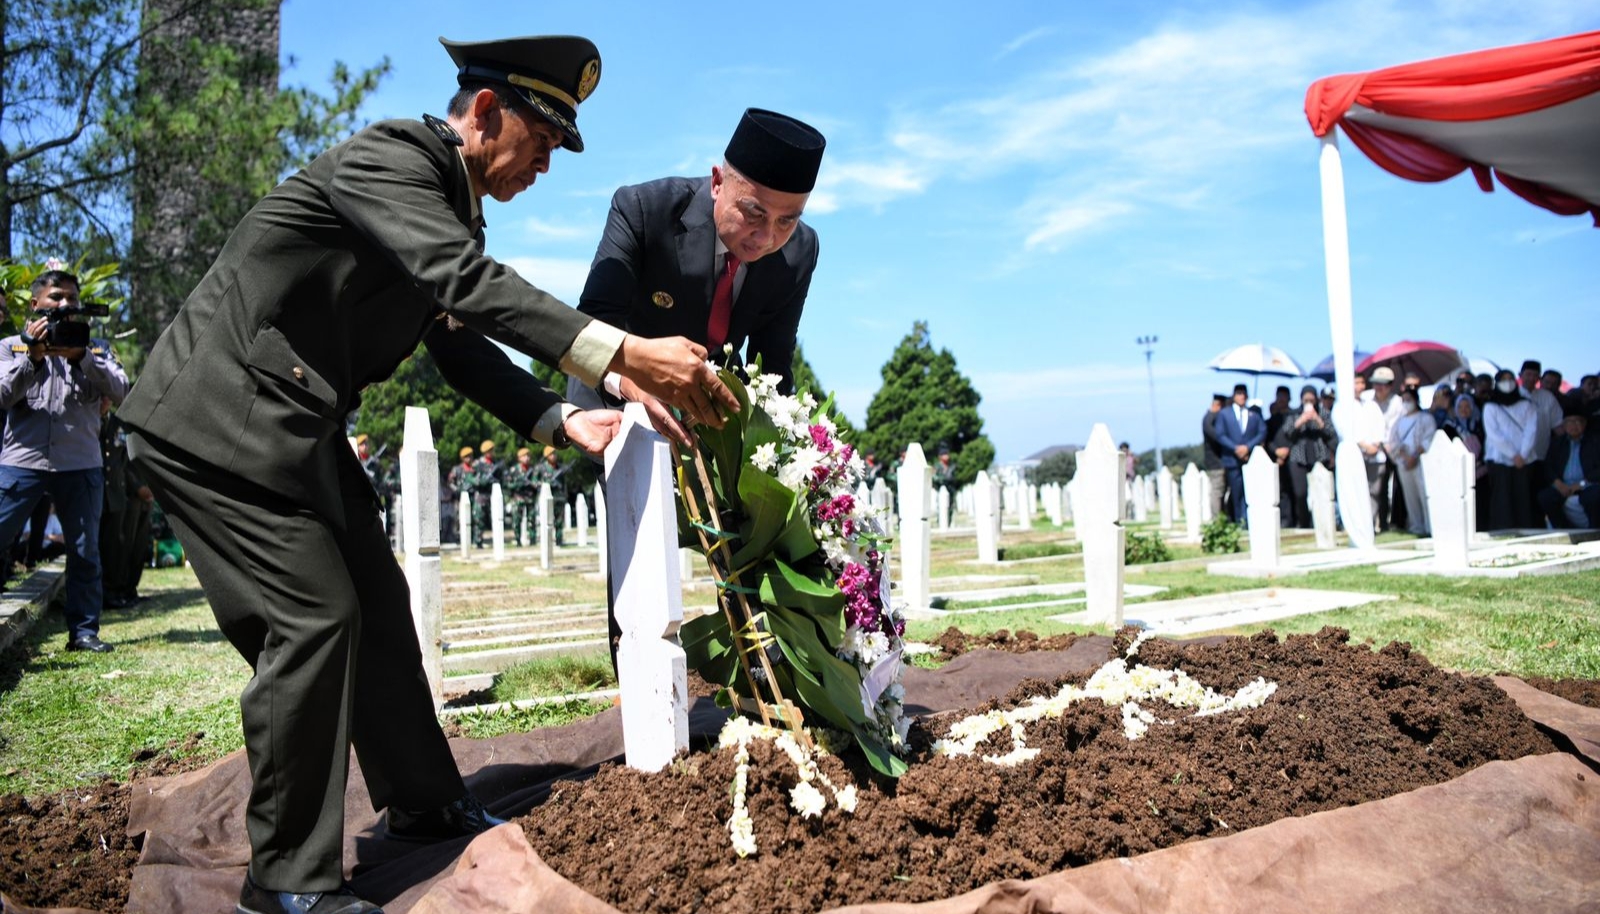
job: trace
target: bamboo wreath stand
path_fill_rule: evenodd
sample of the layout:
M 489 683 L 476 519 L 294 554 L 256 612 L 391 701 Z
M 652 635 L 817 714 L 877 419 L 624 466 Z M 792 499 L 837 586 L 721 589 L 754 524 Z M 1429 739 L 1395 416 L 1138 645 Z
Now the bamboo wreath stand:
M 738 708 L 758 711 L 764 724 L 774 728 L 787 727 L 798 744 L 809 751 L 813 748 L 800 708 L 783 695 L 766 650 L 775 636 L 759 627 L 764 613 L 753 612 L 748 595 L 758 592 L 740 583 L 739 576 L 744 569 L 731 569 L 732 551 L 728 543 L 738 535 L 723 528 L 721 511 L 700 448 L 689 448 L 693 459 L 686 464 L 678 442 L 672 441 L 672 447 L 680 491 L 690 520 L 705 553 L 718 593 L 718 603 L 728 624 L 747 695 L 741 696 L 738 689 L 733 690 Z M 684 477 L 687 464 L 691 464 L 706 500 L 703 512 L 695 491 Z M 752 668 L 751 655 L 757 659 L 765 681 L 765 695 Z

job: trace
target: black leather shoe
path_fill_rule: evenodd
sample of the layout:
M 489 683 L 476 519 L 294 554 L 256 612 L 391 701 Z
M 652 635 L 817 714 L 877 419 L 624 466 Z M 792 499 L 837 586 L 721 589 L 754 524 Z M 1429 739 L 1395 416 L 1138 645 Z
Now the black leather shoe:
M 356 896 L 347 883 L 333 891 L 300 893 L 290 892 L 276 892 L 257 885 L 247 873 L 235 914 L 383 914 L 381 908 Z
M 86 651 L 98 653 L 105 653 L 114 651 L 114 646 L 103 641 L 94 635 L 83 635 L 69 640 L 66 646 L 67 651 Z
M 417 842 L 435 842 L 478 834 L 507 821 L 488 814 L 482 803 L 469 793 L 453 803 L 441 808 L 419 811 L 390 806 L 386 814 L 388 837 L 395 840 Z

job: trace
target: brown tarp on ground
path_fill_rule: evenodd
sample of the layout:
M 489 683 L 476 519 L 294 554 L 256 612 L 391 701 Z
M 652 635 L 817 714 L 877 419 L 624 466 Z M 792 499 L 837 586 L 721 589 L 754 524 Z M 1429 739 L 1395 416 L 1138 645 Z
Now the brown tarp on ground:
M 1415 910 L 1600 912 L 1600 712 L 1569 703 L 1512 679 L 1497 680 L 1531 717 L 1566 740 L 1574 751 L 1486 765 L 1453 781 L 1372 803 L 1282 821 L 1240 833 L 1025 881 L 997 883 L 956 898 L 920 905 L 880 904 L 837 909 L 864 914 L 1217 911 L 1260 912 L 1306 909 L 1368 913 Z M 615 914 L 616 909 L 575 887 L 545 866 L 515 826 L 500 827 L 475 839 L 422 848 L 382 840 L 380 817 L 371 810 L 359 771 L 353 764 L 347 800 L 346 858 L 358 889 L 394 914 L 494 914 L 531 911 Z M 249 855 L 242 814 L 249 780 L 242 756 L 238 753 L 198 772 L 134 783 L 129 833 L 147 832 L 127 911 L 141 914 L 173 912 L 174 898 L 185 898 L 184 912 L 231 912 Z M 620 715 L 613 710 L 565 727 L 452 744 L 468 785 L 499 815 L 521 815 L 548 795 L 552 782 L 621 755 Z M 968 707 L 1004 694 L 1024 679 L 1092 670 L 1110 655 L 1110 639 L 1082 639 L 1067 652 L 1015 654 L 980 651 L 964 655 L 937 671 L 907 669 L 907 705 L 917 714 Z M 722 711 L 703 699 L 691 711 L 691 734 L 708 737 L 721 725 Z

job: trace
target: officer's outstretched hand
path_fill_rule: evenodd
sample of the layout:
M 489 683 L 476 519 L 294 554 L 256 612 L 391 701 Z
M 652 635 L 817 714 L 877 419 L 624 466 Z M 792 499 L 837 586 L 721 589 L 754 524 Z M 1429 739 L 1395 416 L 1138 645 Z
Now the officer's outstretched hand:
M 724 423 L 721 409 L 738 410 L 738 401 L 716 375 L 715 371 L 706 361 L 706 349 L 684 337 L 650 339 L 628 334 L 609 368 L 631 380 L 646 393 L 659 398 L 684 411 L 690 422 L 703 422 L 719 429 Z
M 618 387 L 624 399 L 642 404 L 654 429 L 661 434 L 686 448 L 693 448 L 693 441 L 687 426 L 693 421 L 686 415 L 681 423 L 664 401 L 643 391 L 632 381 L 623 377 Z
M 620 430 L 622 415 L 621 411 L 608 409 L 593 409 L 574 412 L 567 417 L 564 424 L 565 431 L 575 446 L 593 456 L 602 456 L 606 447 Z

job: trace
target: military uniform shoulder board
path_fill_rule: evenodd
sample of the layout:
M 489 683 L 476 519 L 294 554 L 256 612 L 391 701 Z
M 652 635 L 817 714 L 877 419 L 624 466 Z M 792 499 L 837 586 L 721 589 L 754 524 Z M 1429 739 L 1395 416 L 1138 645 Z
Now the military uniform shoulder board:
M 464 140 L 448 122 L 430 114 L 423 114 L 423 121 L 446 145 L 464 146 Z
M 13 343 L 10 350 L 15 353 L 21 353 L 29 351 L 30 347 L 27 343 Z

